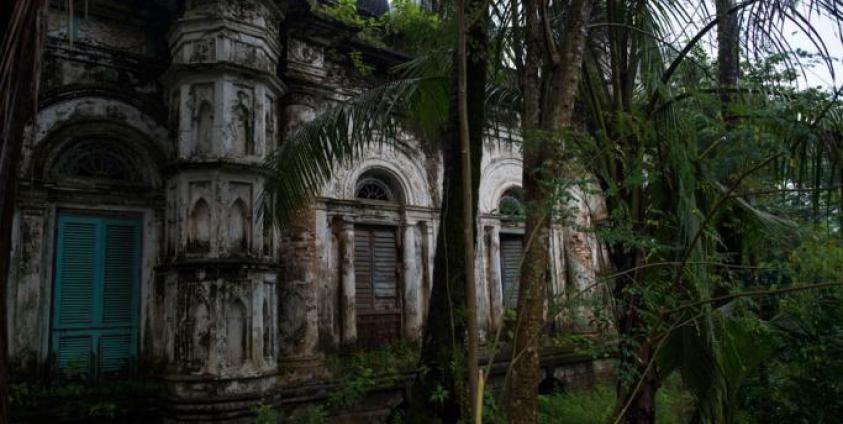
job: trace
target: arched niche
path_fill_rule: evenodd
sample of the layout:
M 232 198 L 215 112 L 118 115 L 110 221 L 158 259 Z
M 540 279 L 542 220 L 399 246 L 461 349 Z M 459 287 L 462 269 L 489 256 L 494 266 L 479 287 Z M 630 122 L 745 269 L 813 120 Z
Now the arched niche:
M 273 257 L 275 248 L 275 229 L 272 220 L 272 212 L 266 208 L 265 208 L 262 214 L 262 229 L 263 255 L 266 256 Z
M 224 352 L 225 358 L 225 362 L 231 365 L 237 366 L 241 365 L 246 361 L 248 352 L 248 333 L 247 321 L 248 315 L 246 307 L 240 299 L 236 298 L 232 298 L 227 301 L 226 308 Z
M 228 252 L 233 255 L 245 255 L 249 249 L 249 240 L 250 228 L 249 211 L 247 205 L 242 199 L 238 198 L 232 204 L 229 208 L 226 223 L 226 235 L 225 239 Z
M 210 350 L 210 327 L 211 323 L 209 309 L 204 298 L 200 297 L 194 301 L 190 311 L 191 323 L 190 333 L 192 342 L 190 346 L 189 364 L 192 369 L 199 370 L 203 368 L 207 363 Z
M 195 117 L 195 121 L 196 132 L 194 153 L 198 155 L 208 155 L 212 153 L 212 138 L 214 121 L 213 106 L 211 102 L 204 100 L 199 104 Z
M 188 244 L 187 249 L 189 253 L 207 253 L 210 251 L 211 229 L 211 210 L 209 205 L 204 199 L 200 198 L 195 202 L 190 211 L 188 226 Z
M 262 305 L 262 322 L 263 332 L 262 336 L 263 340 L 263 355 L 266 360 L 270 360 L 273 358 L 274 346 L 273 329 L 271 311 L 268 299 L 265 298 Z

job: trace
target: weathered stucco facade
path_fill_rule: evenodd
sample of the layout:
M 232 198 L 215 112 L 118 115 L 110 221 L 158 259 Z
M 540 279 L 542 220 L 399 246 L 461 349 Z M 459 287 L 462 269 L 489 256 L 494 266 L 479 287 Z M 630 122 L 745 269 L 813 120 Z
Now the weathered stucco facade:
M 263 174 L 258 165 L 285 136 L 329 106 L 347 99 L 374 83 L 351 66 L 347 52 L 358 51 L 380 71 L 404 57 L 355 42 L 349 30 L 308 13 L 306 5 L 268 0 L 204 0 L 131 2 L 90 0 L 87 10 L 50 9 L 48 50 L 38 117 L 27 131 L 17 193 L 12 274 L 9 282 L 10 352 L 14 378 L 49 378 L 68 364 L 66 356 L 88 351 L 94 360 L 84 365 L 104 375 L 108 367 L 163 379 L 175 418 L 212 411 L 244 412 L 258 399 L 319 375 L 321 355 L 372 337 L 418 339 L 427 314 L 442 176 L 441 153 L 409 138 L 387 145 L 373 145 L 353 164 L 339 167 L 314 204 L 304 209 L 284 234 L 271 227 L 262 207 Z M 524 233 L 522 225 L 499 210 L 502 200 L 518 201 L 521 182 L 520 144 L 490 133 L 483 154 L 480 188 L 477 261 L 478 311 L 482 338 L 499 326 L 507 297 L 504 279 L 513 277 L 510 246 Z M 79 327 L 66 326 L 61 317 L 74 307 L 72 273 L 77 271 L 69 224 L 89 222 L 105 227 L 103 257 L 92 255 L 91 268 L 104 264 L 101 288 L 90 315 L 124 301 L 126 327 L 117 339 L 106 321 Z M 554 295 L 591 285 L 598 260 L 591 236 L 558 227 L 551 236 L 550 286 Z M 110 251 L 136 251 L 125 285 L 110 286 Z M 110 231 L 124 221 L 136 225 L 140 233 L 111 246 Z M 566 269 L 565 258 L 575 261 L 576 273 Z M 360 254 L 366 236 L 374 247 Z M 372 290 L 371 301 L 362 299 L 360 290 Z M 390 271 L 378 277 L 381 264 L 388 263 Z M 585 213 L 578 224 L 590 225 Z

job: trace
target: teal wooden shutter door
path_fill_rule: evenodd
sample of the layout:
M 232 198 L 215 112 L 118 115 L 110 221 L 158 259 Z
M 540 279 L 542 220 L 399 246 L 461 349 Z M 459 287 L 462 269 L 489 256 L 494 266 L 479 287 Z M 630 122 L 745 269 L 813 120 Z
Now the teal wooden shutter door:
M 129 370 L 135 350 L 136 330 L 135 322 L 139 268 L 139 226 L 137 222 L 124 222 L 109 220 L 104 222 L 105 235 L 104 246 L 104 262 L 102 322 L 105 331 L 99 338 L 99 370 L 101 374 L 124 374 Z
M 66 374 L 89 374 L 91 370 L 91 358 L 94 347 L 93 335 L 84 330 L 94 324 L 94 302 L 96 288 L 97 240 L 98 226 L 95 220 L 68 220 L 61 217 L 59 221 L 56 269 L 57 280 L 55 288 L 56 292 L 54 335 L 53 341 L 57 365 Z
M 136 220 L 61 214 L 58 221 L 56 264 L 56 276 L 52 343 L 58 369 L 64 375 L 84 374 L 91 378 L 126 373 L 130 370 L 136 350 L 140 247 L 140 222 Z

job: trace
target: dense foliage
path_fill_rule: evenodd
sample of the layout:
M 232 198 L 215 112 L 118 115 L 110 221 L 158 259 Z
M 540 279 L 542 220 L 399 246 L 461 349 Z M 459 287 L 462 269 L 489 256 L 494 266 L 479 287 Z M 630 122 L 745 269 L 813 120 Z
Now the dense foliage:
M 527 228 L 540 235 L 549 222 L 591 232 L 601 244 L 595 258 L 604 271 L 592 293 L 605 312 L 592 315 L 590 327 L 608 330 L 594 349 L 617 356 L 618 389 L 611 421 L 646 424 L 659 414 L 656 402 L 668 376 L 678 373 L 694 399 L 693 421 L 725 423 L 741 420 L 822 419 L 794 415 L 808 405 L 784 395 L 821 376 L 830 386 L 814 385 L 829 395 L 836 393 L 834 364 L 820 374 L 820 364 L 835 355 L 836 284 L 840 284 L 840 266 L 824 273 L 806 272 L 807 257 L 820 264 L 834 263 L 835 249 L 808 248 L 819 239 L 839 243 L 843 221 L 843 188 L 840 92 L 798 89 L 795 80 L 807 66 L 832 64 L 826 52 L 817 57 L 792 49 L 785 39 L 783 22 L 799 15 L 794 2 L 717 0 L 717 12 L 700 21 L 680 2 L 594 2 L 581 75 L 560 80 L 582 82 L 567 85 L 546 77 L 559 71 L 567 43 L 581 32 L 566 37 L 576 2 L 492 2 L 488 30 L 489 54 L 486 125 L 493 128 L 500 118 L 542 118 L 523 132 L 522 147 L 538 161 L 525 162 L 524 178 L 526 201 Z M 404 128 L 443 126 L 452 87 L 441 64 L 449 58 L 447 38 L 435 47 L 420 43 L 418 58 L 401 67 L 396 79 L 325 115 L 292 141 L 312 150 L 307 156 L 350 161 L 356 148 L 385 133 L 397 134 L 396 121 Z M 585 192 L 603 200 L 605 213 L 591 215 L 593 226 L 580 227 L 568 206 Z M 555 122 L 556 112 L 534 113 L 556 98 L 574 99 L 574 127 Z M 710 58 L 700 41 L 716 27 L 721 34 L 744 38 L 719 37 L 718 61 Z M 583 303 L 552 301 L 549 315 L 577 316 Z M 833 20 L 840 16 L 835 2 L 811 1 L 812 10 Z M 524 257 L 537 281 L 546 268 L 546 253 Z M 544 301 L 518 307 L 514 328 L 526 314 L 539 317 Z M 331 160 L 308 166 L 319 181 L 330 178 Z M 809 25 L 802 28 L 820 48 L 824 43 Z M 287 175 L 299 194 L 307 191 L 306 185 Z M 447 23 L 439 22 L 440 33 L 452 37 Z M 806 255 L 791 255 L 798 246 L 811 252 Z M 531 376 L 522 387 L 538 386 Z M 446 332 L 432 332 L 428 337 L 444 337 Z M 735 54 L 727 66 L 726 50 Z M 378 27 L 364 20 L 355 25 Z M 529 285 L 522 271 L 522 290 Z M 531 31 L 545 25 L 543 34 Z

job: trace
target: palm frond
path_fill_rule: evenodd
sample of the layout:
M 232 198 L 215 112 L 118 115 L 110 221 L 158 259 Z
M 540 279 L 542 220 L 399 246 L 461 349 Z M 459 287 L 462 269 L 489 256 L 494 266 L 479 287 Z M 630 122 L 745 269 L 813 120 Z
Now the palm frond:
M 276 223 L 282 226 L 289 224 L 296 214 L 330 179 L 336 166 L 350 163 L 357 158 L 362 150 L 374 144 L 398 144 L 408 130 L 421 134 L 428 134 L 445 122 L 448 90 L 448 79 L 440 75 L 399 79 L 386 83 L 371 89 L 356 99 L 331 107 L 297 129 L 275 150 L 269 154 L 264 166 L 267 177 L 263 200 L 270 209 Z

